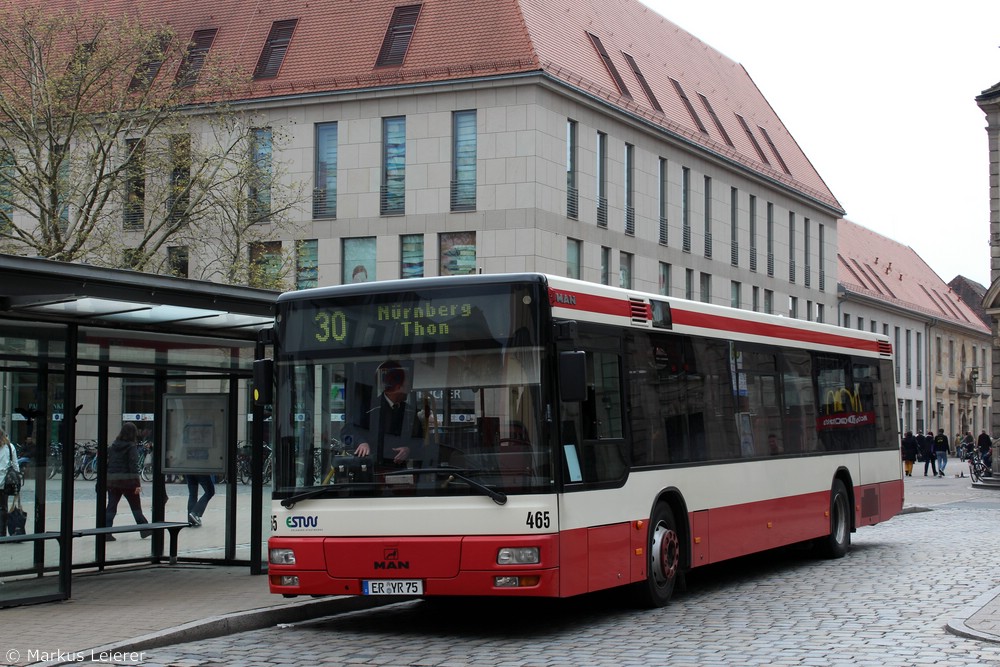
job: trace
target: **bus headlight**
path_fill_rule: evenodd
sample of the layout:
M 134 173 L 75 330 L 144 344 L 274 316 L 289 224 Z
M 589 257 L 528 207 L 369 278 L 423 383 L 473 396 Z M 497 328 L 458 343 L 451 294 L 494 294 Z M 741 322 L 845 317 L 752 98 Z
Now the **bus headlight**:
M 296 561 L 295 555 L 293 549 L 283 548 L 274 548 L 269 550 L 269 562 L 278 565 L 295 565 Z
M 498 565 L 538 564 L 540 560 L 538 547 L 505 547 L 498 550 L 497 561 Z

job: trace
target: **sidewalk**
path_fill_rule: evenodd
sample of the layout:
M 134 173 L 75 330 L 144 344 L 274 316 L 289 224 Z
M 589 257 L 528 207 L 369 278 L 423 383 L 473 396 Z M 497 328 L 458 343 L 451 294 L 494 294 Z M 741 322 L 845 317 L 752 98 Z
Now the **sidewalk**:
M 73 597 L 67 601 L 0 609 L 0 624 L 3 628 L 0 665 L 51 665 L 68 664 L 92 659 L 92 653 L 136 651 L 308 619 L 398 601 L 385 598 L 357 598 L 347 597 L 286 599 L 268 592 L 267 576 L 250 576 L 248 567 L 183 564 L 175 566 L 146 566 L 76 574 L 73 580 Z
M 346 597 L 286 599 L 269 593 L 266 576 L 251 576 L 248 567 L 231 567 L 182 563 L 176 566 L 147 566 L 109 569 L 103 572 L 74 574 L 72 598 L 64 602 L 40 604 L 0 610 L 0 665 L 53 665 L 80 662 L 102 652 L 128 652 L 154 648 L 397 602 L 396 598 L 362 598 Z M 934 506 L 974 499 L 1000 500 L 1000 492 L 971 489 L 968 479 L 915 477 L 906 479 L 906 499 L 904 512 L 920 511 Z M 946 625 L 949 632 L 977 640 L 1000 643 L 1000 588 L 987 592 L 966 609 L 956 609 L 956 617 Z M 117 664 L 137 664 L 135 657 Z

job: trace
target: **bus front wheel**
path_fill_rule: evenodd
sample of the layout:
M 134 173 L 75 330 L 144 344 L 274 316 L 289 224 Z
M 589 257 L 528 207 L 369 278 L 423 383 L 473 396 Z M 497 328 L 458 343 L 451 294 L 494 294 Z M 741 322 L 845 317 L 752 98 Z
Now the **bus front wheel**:
M 645 607 L 660 607 L 665 605 L 671 597 L 680 572 L 680 541 L 673 512 L 669 506 L 661 503 L 656 506 L 650 521 L 647 542 L 647 550 L 648 558 L 646 579 L 633 585 L 637 603 Z
M 830 532 L 828 536 L 819 539 L 816 544 L 820 556 L 824 558 L 839 558 L 845 556 L 850 546 L 851 521 L 850 516 L 850 499 L 845 485 L 842 480 L 836 479 L 833 484 L 830 500 Z

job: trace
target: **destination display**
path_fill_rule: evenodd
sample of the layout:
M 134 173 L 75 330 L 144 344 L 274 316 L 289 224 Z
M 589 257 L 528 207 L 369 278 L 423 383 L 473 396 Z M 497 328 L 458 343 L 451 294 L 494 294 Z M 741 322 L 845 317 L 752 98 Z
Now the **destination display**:
M 518 309 L 519 304 L 531 301 L 531 297 L 517 290 L 512 294 L 509 287 L 501 295 L 492 289 L 489 293 L 459 294 L 452 290 L 445 293 L 426 291 L 419 293 L 373 294 L 342 299 L 330 298 L 293 302 L 279 321 L 287 351 L 324 352 L 361 348 L 375 348 L 384 349 L 402 346 L 438 345 L 451 343 L 474 344 L 478 341 L 490 344 L 501 344 L 511 336 L 519 312 L 532 312 Z

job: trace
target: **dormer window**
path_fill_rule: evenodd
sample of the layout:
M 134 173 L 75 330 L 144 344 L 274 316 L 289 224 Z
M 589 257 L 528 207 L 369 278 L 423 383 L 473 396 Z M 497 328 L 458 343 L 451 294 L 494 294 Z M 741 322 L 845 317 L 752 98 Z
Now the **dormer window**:
M 395 8 L 384 38 L 375 66 L 388 66 L 401 65 L 406 55 L 419 13 L 422 5 L 421 4 L 402 6 Z
M 277 21 L 273 23 L 258 61 L 253 75 L 255 79 L 268 78 L 277 76 L 291 39 L 295 27 L 298 19 L 288 19 L 290 20 Z
M 218 30 L 213 28 L 194 32 L 176 76 L 176 85 L 183 87 L 193 86 L 197 82 L 199 74 L 204 64 Z

